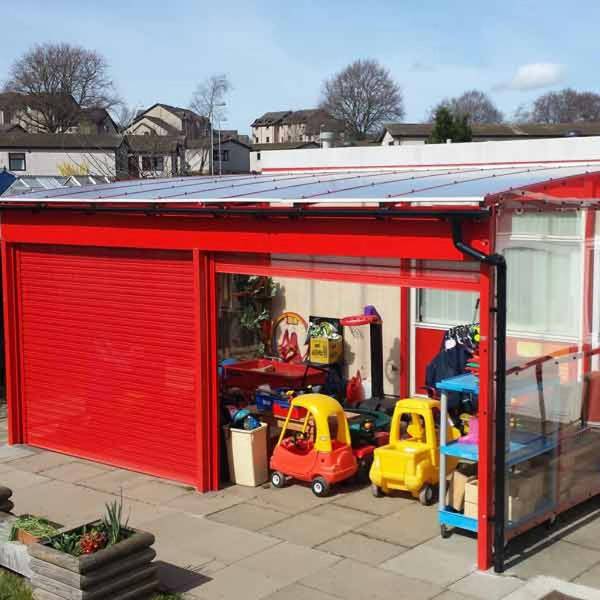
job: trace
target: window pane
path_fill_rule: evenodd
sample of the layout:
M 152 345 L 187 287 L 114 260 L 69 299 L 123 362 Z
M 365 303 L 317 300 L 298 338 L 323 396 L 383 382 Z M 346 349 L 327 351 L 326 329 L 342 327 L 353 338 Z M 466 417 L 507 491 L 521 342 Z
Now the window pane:
M 449 325 L 473 322 L 479 320 L 479 315 L 476 309 L 478 294 L 471 292 L 424 289 L 419 291 L 419 321 L 425 323 Z

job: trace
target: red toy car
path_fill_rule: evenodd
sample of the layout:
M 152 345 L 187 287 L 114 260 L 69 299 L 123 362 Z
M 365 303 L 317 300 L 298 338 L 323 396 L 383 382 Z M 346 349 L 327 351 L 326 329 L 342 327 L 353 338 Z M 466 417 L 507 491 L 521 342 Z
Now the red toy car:
M 342 406 L 334 398 L 321 394 L 304 394 L 292 399 L 287 417 L 278 442 L 270 461 L 272 485 L 277 488 L 283 487 L 288 477 L 311 483 L 313 493 L 320 497 L 328 495 L 333 485 L 356 476 L 358 469 L 357 454 L 360 460 L 373 453 L 373 446 L 365 446 L 356 450 L 352 448 L 348 423 Z M 291 436 L 286 436 L 293 408 L 305 408 L 306 414 L 301 431 L 297 431 Z

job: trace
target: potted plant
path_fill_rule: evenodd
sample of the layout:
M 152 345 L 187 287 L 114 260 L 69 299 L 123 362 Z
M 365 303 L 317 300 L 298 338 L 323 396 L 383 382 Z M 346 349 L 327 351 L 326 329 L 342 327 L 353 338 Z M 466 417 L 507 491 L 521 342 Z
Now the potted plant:
M 122 518 L 123 513 L 122 500 L 106 504 L 106 513 L 103 518 L 57 534 L 28 546 L 33 574 L 31 581 L 35 591 L 34 597 L 41 600 L 103 598 L 114 600 L 153 594 L 158 585 L 156 567 L 152 562 L 156 555 L 152 547 L 155 536 L 129 526 Z
M 34 515 L 25 514 L 20 516 L 13 522 L 9 539 L 12 541 L 16 541 L 26 545 L 32 544 L 44 539 L 57 535 L 62 527 L 62 525 Z

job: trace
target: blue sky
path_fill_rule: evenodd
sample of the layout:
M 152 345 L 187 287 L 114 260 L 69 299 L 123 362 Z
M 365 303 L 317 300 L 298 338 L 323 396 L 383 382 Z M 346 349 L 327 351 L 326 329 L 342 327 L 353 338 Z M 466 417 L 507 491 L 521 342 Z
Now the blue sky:
M 248 132 L 251 121 L 265 111 L 306 108 L 317 105 L 322 81 L 357 58 L 374 57 L 387 67 L 403 88 L 407 121 L 420 121 L 438 100 L 474 88 L 486 90 L 506 115 L 543 92 L 568 86 L 600 92 L 600 79 L 595 72 L 600 49 L 597 27 L 600 22 L 600 1 L 529 0 L 476 1 L 464 0 L 263 0 L 170 0 L 103 0 L 27 0 L 21 3 L 8 2 L 2 11 L 4 24 L 0 40 L 0 80 L 5 78 L 12 60 L 35 43 L 65 41 L 96 49 L 106 56 L 120 94 L 133 106 L 146 107 L 158 101 L 187 107 L 196 84 L 215 71 L 227 73 L 234 87 L 228 101 L 228 127 Z

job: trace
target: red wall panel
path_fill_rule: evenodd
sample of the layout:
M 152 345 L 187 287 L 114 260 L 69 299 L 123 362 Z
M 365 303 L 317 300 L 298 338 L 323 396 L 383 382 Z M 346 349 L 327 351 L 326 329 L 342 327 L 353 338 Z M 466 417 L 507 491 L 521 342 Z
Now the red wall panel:
M 21 246 L 17 252 L 17 278 L 21 327 L 23 432 L 25 443 L 84 457 L 190 483 L 198 482 L 199 456 L 196 431 L 198 386 L 195 348 L 193 266 L 191 252 L 101 249 L 49 246 Z

